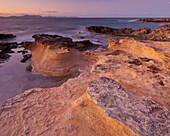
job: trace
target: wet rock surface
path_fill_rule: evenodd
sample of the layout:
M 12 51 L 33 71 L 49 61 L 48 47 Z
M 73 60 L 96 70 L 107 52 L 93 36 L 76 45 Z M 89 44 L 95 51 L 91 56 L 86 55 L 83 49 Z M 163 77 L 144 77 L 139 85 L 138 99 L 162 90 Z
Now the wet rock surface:
M 146 136 L 150 135 L 159 136 L 163 135 L 164 136 L 168 136 L 169 134 L 170 118 L 170 112 L 164 107 L 158 103 L 157 103 L 150 98 L 145 97 L 141 98 L 136 98 L 132 97 L 128 94 L 124 88 L 122 88 L 120 84 L 114 80 L 110 78 L 105 77 L 101 77 L 100 79 L 93 81 L 89 83 L 88 92 L 91 97 L 96 100 L 98 105 L 103 109 L 107 115 L 115 120 L 120 122 L 131 128 L 134 132 L 142 136 Z
M 9 54 L 14 52 L 11 50 L 14 49 L 18 47 L 18 44 L 14 42 L 15 43 L 0 43 L 0 63 L 1 63 L 10 58 L 11 55 Z
M 0 34 L 0 40 L 5 40 L 15 38 L 16 36 L 12 34 Z
M 132 28 L 127 28 L 117 29 L 108 27 L 98 26 L 89 26 L 91 27 L 86 27 L 86 30 L 90 32 L 93 32 L 103 34 L 114 36 L 127 36 L 138 39 L 142 40 L 146 40 L 149 39 L 147 40 L 162 41 L 170 41 L 170 29 L 160 28 L 156 29 L 152 31 L 151 30 L 150 28 L 142 28 L 134 30 L 130 29 Z
M 162 25 L 162 27 L 169 27 L 170 29 L 170 24 L 166 24 Z
M 34 35 L 33 37 L 35 40 L 35 42 L 41 42 L 39 43 L 50 45 L 51 50 L 52 49 L 58 47 L 56 46 L 60 47 L 73 48 L 78 49 L 82 51 L 84 51 L 92 49 L 96 49 L 100 47 L 102 45 L 94 44 L 88 40 L 82 41 L 73 42 L 71 38 L 59 36 L 60 35 L 53 35 L 43 34 L 41 35 Z

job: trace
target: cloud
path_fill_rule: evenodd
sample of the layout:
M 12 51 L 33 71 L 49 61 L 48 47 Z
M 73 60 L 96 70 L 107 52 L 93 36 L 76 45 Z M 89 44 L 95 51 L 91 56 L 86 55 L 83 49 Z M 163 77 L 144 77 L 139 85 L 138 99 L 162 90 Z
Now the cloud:
M 170 2 L 167 3 L 170 4 Z
M 8 13 L 4 13 L 0 12 L 0 16 L 10 16 L 12 14 Z
M 42 13 L 53 14 L 55 14 L 59 12 L 57 11 L 42 11 Z

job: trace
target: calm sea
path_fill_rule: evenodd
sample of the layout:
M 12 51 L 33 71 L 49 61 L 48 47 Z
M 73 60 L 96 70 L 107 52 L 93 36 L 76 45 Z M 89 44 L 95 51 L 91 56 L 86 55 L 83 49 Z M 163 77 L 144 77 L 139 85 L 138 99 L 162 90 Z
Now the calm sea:
M 0 33 L 11 33 L 17 36 L 14 40 L 18 42 L 26 41 L 30 41 L 33 34 L 47 33 L 48 34 L 57 34 L 59 35 L 72 37 L 76 35 L 80 32 L 83 32 L 86 26 L 107 26 L 115 28 L 126 28 L 124 27 L 136 29 L 138 28 L 147 27 L 154 29 L 161 27 L 161 23 L 150 23 L 134 22 L 139 18 L 63 18 L 37 17 L 25 16 L 23 17 L 16 17 L 4 18 L 0 18 Z

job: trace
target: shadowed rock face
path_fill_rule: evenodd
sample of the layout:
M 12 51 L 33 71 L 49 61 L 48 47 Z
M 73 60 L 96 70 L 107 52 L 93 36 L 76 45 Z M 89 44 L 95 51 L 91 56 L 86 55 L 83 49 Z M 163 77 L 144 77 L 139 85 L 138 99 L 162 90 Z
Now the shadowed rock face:
M 92 49 L 96 49 L 100 47 L 102 45 L 94 44 L 88 40 L 83 41 L 73 42 L 71 38 L 59 36 L 60 35 L 49 35 L 43 34 L 41 35 L 34 35 L 33 37 L 35 40 L 35 42 L 39 42 L 43 44 L 49 45 L 50 47 L 50 49 L 56 48 L 56 46 L 66 48 L 73 48 L 77 49 L 81 51 L 84 51 Z
M 129 28 L 117 29 L 108 27 L 98 26 L 89 26 L 91 27 L 86 27 L 86 30 L 90 32 L 100 33 L 101 34 L 105 34 L 113 36 L 127 36 L 142 40 L 146 40 L 149 39 L 147 40 L 162 41 L 170 41 L 170 29 L 159 28 L 152 31 L 151 30 L 150 28 L 142 28 L 134 30 L 133 30 Z
M 107 115 L 115 120 L 120 122 L 131 128 L 133 131 L 142 136 L 154 135 L 155 136 L 162 136 L 160 135 L 168 136 L 170 121 L 170 112 L 164 107 L 157 103 L 151 99 L 146 97 L 141 99 L 136 98 L 132 97 L 122 88 L 120 84 L 112 79 L 104 77 L 102 77 L 98 80 L 96 80 L 89 83 L 88 92 L 91 97 L 96 100 L 98 105 L 103 109 Z

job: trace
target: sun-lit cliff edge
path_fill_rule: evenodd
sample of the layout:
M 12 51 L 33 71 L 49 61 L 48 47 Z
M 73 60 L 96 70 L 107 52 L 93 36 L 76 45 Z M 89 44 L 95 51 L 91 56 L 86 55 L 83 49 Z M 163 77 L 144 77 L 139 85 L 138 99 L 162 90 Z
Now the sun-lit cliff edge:
M 5 102 L 0 108 L 0 134 L 5 135 L 60 135 L 79 135 L 83 136 L 92 135 L 96 136 L 101 135 L 117 135 L 121 136 L 140 135 L 169 135 L 170 115 L 170 91 L 169 78 L 170 70 L 169 58 L 170 52 L 170 42 L 157 42 L 149 41 L 141 42 L 133 40 L 123 39 L 115 41 L 108 41 L 108 48 L 98 48 L 97 50 L 93 51 L 86 50 L 88 44 L 80 43 L 69 44 L 69 42 L 53 42 L 58 38 L 55 36 L 53 37 L 47 36 L 44 41 L 42 39 L 26 45 L 32 52 L 32 59 L 33 71 L 43 74 L 47 76 L 58 77 L 62 75 L 68 76 L 79 70 L 79 75 L 69 80 L 58 87 L 46 89 L 37 88 L 28 90 L 24 93 L 13 98 Z M 70 68 L 75 67 L 69 72 L 67 68 Z

